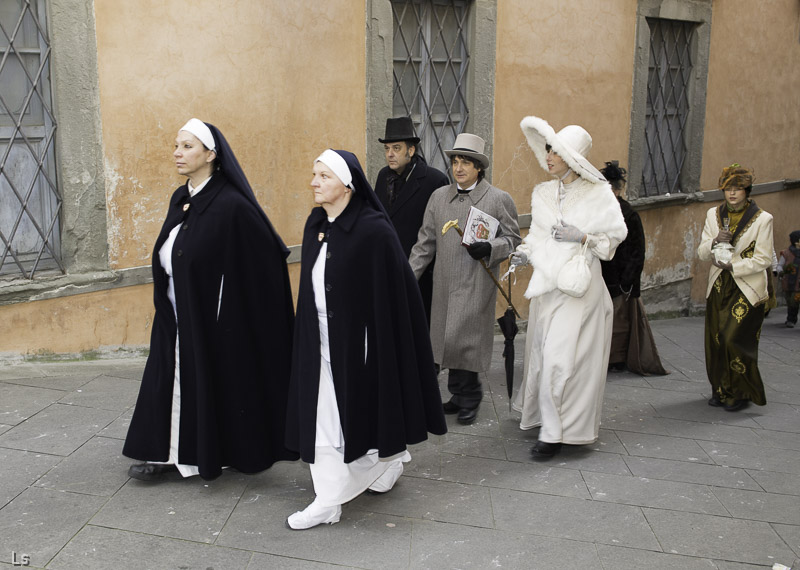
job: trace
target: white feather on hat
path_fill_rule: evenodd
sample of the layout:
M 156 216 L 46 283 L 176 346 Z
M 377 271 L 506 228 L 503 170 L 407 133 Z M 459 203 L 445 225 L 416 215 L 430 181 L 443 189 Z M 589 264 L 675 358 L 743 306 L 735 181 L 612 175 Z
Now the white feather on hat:
M 521 121 L 520 126 L 541 167 L 548 172 L 546 158 L 547 154 L 546 145 L 550 145 L 554 152 L 560 156 L 572 170 L 582 178 L 595 183 L 607 181 L 604 177 L 589 161 L 587 157 L 592 146 L 592 139 L 588 132 L 578 125 L 568 125 L 556 133 L 552 127 L 543 119 L 533 116 L 528 116 Z

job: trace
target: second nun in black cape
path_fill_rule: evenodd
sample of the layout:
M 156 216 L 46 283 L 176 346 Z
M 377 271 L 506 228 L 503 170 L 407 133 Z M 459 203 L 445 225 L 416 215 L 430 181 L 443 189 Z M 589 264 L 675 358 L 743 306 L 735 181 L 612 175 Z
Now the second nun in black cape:
M 305 225 L 287 420 L 287 447 L 299 451 L 302 459 L 310 464 L 317 499 L 304 511 L 291 516 L 288 522 L 291 528 L 299 529 L 339 521 L 341 505 L 369 488 L 376 492 L 388 491 L 402 472 L 402 463 L 410 459 L 405 447 L 427 439 L 427 433 L 445 434 L 446 428 L 435 371 L 427 323 L 419 289 L 396 234 L 367 180 L 355 155 L 349 152 L 328 150 L 315 161 L 314 178 L 315 201 L 323 206 L 313 209 Z M 325 202 L 323 177 L 336 176 L 337 206 Z

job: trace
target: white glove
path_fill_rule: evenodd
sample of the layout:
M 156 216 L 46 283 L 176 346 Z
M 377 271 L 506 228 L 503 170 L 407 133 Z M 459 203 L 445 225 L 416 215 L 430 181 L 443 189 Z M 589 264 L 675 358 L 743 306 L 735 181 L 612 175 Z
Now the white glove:
M 568 225 L 553 226 L 553 238 L 557 241 L 572 242 L 576 242 L 580 243 L 586 235 L 576 227 Z
M 524 266 L 528 264 L 528 256 L 524 252 L 516 251 L 511 254 L 510 259 L 510 264 L 513 266 Z

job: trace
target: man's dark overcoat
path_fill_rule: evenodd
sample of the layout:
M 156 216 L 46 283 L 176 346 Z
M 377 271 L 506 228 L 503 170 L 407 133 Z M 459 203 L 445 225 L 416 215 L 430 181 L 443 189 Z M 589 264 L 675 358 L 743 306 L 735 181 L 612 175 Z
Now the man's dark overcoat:
M 413 247 L 417 240 L 419 230 L 423 221 L 426 207 L 431 194 L 437 189 L 450 183 L 446 175 L 437 169 L 427 165 L 423 157 L 417 154 L 407 168 L 414 167 L 410 174 L 403 173 L 408 176 L 394 202 L 390 206 L 387 188 L 387 180 L 392 172 L 388 166 L 380 170 L 376 179 L 375 192 L 387 212 L 398 235 L 404 254 L 408 258 Z M 433 275 L 434 263 L 431 263 L 418 280 L 426 312 L 429 318 L 433 285 Z
M 645 260 L 645 237 L 640 216 L 626 200 L 617 197 L 628 232 L 626 239 L 621 242 L 611 260 L 607 261 L 601 260 L 602 274 L 610 295 L 613 298 L 630 291 L 630 297 L 635 298 L 640 297 L 640 282 Z
M 376 210 L 356 192 L 345 209 L 329 227 L 325 277 L 332 374 L 345 444 L 343 461 L 350 463 L 372 449 L 378 449 L 380 457 L 388 457 L 405 450 L 407 445 L 427 440 L 427 433 L 444 434 L 446 430 L 426 320 L 418 287 L 396 235 L 383 213 Z M 315 455 L 316 420 L 320 367 L 320 330 L 312 282 L 312 270 L 322 246 L 318 234 L 326 232 L 327 216 L 322 207 L 313 209 L 305 226 L 295 332 L 292 375 L 287 420 L 287 447 L 299 451 L 304 462 L 314 463 Z
M 151 351 L 146 364 L 138 399 L 123 451 L 127 457 L 150 461 L 167 461 L 169 453 L 176 336 L 179 331 L 181 405 L 179 447 L 179 463 L 198 465 L 201 477 L 209 480 L 218 476 L 225 465 L 247 473 L 262 471 L 277 461 L 298 458 L 284 447 L 285 414 L 293 327 L 293 310 L 284 246 L 262 213 L 228 182 L 224 174 L 217 173 L 198 194 L 190 198 L 185 184 L 172 195 L 165 223 L 154 246 L 153 265 L 155 315 L 151 335 Z M 177 317 L 167 296 L 168 277 L 159 261 L 159 251 L 173 228 L 182 223 L 172 251 Z

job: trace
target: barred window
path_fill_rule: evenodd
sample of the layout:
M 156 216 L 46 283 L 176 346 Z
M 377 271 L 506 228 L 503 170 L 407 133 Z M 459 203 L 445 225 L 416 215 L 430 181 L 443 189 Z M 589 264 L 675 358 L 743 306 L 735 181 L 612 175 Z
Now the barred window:
M 394 26 L 393 53 L 393 116 L 410 115 L 420 140 L 420 150 L 431 165 L 445 172 L 449 171 L 449 161 L 443 151 L 451 148 L 457 135 L 464 131 L 469 115 L 467 100 L 467 72 L 470 58 L 466 26 L 469 13 L 469 2 L 465 0 L 392 0 Z
M 62 201 L 57 185 L 54 153 L 56 122 L 54 117 L 50 89 L 50 62 L 51 50 L 48 35 L 45 0 L 2 0 L 0 6 L 0 278 L 33 278 L 35 273 L 50 270 L 64 271 L 60 251 L 59 215 Z
M 647 18 L 650 29 L 650 50 L 647 92 L 645 137 L 645 157 L 642 172 L 642 187 L 644 195 L 650 196 L 684 191 L 681 178 L 687 153 L 686 128 L 690 108 L 689 91 L 693 65 L 691 51 L 691 44 L 696 24 L 689 22 Z

